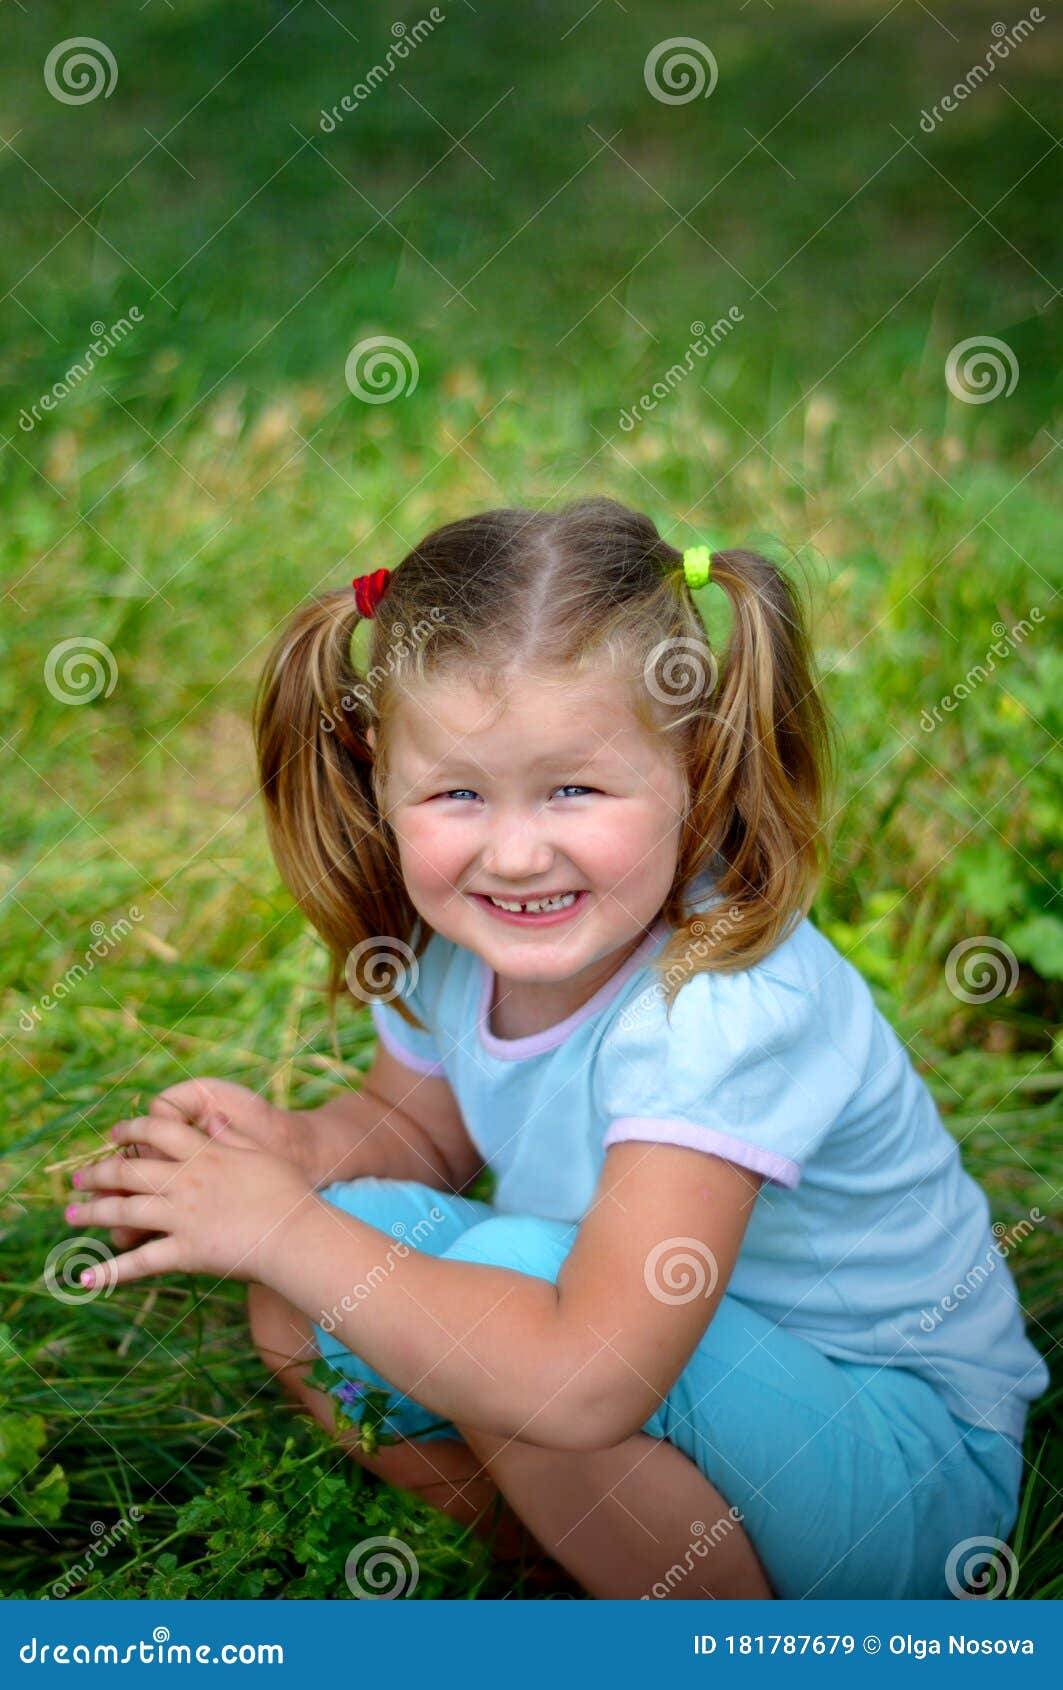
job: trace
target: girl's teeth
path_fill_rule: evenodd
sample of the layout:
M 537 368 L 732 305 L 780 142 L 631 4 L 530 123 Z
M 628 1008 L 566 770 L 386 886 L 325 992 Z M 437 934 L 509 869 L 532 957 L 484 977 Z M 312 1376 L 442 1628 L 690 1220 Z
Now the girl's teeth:
M 489 900 L 498 907 L 514 913 L 533 913 L 556 910 L 569 907 L 576 901 L 577 893 L 571 892 L 552 899 L 532 900 L 523 903 L 492 898 Z

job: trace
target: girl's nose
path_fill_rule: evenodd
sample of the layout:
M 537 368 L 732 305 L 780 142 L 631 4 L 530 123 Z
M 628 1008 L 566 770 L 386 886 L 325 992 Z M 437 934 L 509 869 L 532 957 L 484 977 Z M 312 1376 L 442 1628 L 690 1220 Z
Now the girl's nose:
M 548 873 L 555 859 L 555 851 L 540 829 L 536 818 L 525 813 L 522 817 L 508 819 L 497 823 L 483 852 L 483 868 L 500 881 L 530 880 Z

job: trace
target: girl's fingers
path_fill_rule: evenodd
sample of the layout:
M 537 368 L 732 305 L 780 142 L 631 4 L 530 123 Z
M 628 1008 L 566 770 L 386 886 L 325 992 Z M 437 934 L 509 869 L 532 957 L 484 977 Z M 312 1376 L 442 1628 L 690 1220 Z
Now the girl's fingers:
M 228 1116 L 218 1111 L 214 1111 L 206 1118 L 205 1129 L 210 1138 L 224 1145 L 242 1149 L 257 1149 L 261 1148 L 254 1139 L 249 1137 L 234 1126 Z
M 149 1105 L 149 1113 L 153 1115 L 173 1116 L 180 1119 L 198 1121 L 215 1106 L 213 1090 L 214 1082 L 209 1076 L 179 1082 L 153 1097 Z
M 176 1248 L 169 1238 L 155 1238 L 132 1250 L 95 1265 L 81 1274 L 81 1283 L 94 1289 L 142 1279 L 151 1275 L 177 1271 L 179 1264 Z M 85 1272 L 92 1276 L 86 1280 Z
M 115 1251 L 127 1251 L 138 1245 L 149 1235 L 139 1229 L 127 1227 L 115 1227 L 110 1230 L 110 1242 Z
M 153 1146 L 174 1160 L 187 1160 L 201 1150 L 208 1141 L 203 1133 L 186 1122 L 159 1116 L 147 1116 L 117 1123 L 110 1136 L 117 1142 L 136 1142 Z
M 152 1099 L 148 1108 L 148 1114 L 153 1116 L 167 1118 L 174 1118 L 187 1121 L 190 1115 L 172 1098 L 163 1093 Z
M 152 1232 L 166 1231 L 173 1220 L 173 1210 L 163 1197 L 155 1195 L 97 1196 L 68 1206 L 65 1212 L 67 1223 L 78 1226 L 133 1227 Z
M 154 1161 L 143 1158 L 130 1158 L 116 1154 L 102 1159 L 98 1162 L 79 1171 L 76 1179 L 73 1200 L 77 1200 L 78 1193 L 92 1188 L 101 1195 L 156 1191 L 164 1190 L 167 1183 L 174 1177 L 175 1169 L 173 1161 Z

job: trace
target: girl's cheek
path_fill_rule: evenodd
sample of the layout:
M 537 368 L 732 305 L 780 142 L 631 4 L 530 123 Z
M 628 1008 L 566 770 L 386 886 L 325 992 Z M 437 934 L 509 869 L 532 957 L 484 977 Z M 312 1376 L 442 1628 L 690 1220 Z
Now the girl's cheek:
M 434 818 L 422 816 L 407 817 L 402 826 L 395 829 L 399 847 L 400 861 L 407 886 L 418 896 L 428 901 L 446 897 L 452 893 L 454 882 L 475 850 L 467 840 L 463 848 L 453 831 Z

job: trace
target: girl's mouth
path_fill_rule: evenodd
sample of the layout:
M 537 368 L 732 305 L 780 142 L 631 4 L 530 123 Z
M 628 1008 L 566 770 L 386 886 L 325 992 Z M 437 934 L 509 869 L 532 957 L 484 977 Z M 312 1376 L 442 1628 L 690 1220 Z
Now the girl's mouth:
M 488 896 L 474 893 L 470 895 L 488 914 L 504 922 L 524 927 L 538 927 L 558 924 L 571 918 L 582 906 L 589 893 L 584 890 L 567 892 L 554 899 L 527 900 L 533 907 L 529 909 L 516 907 L 504 908 L 502 904 L 517 906 L 518 900 L 509 899 L 494 901 Z

